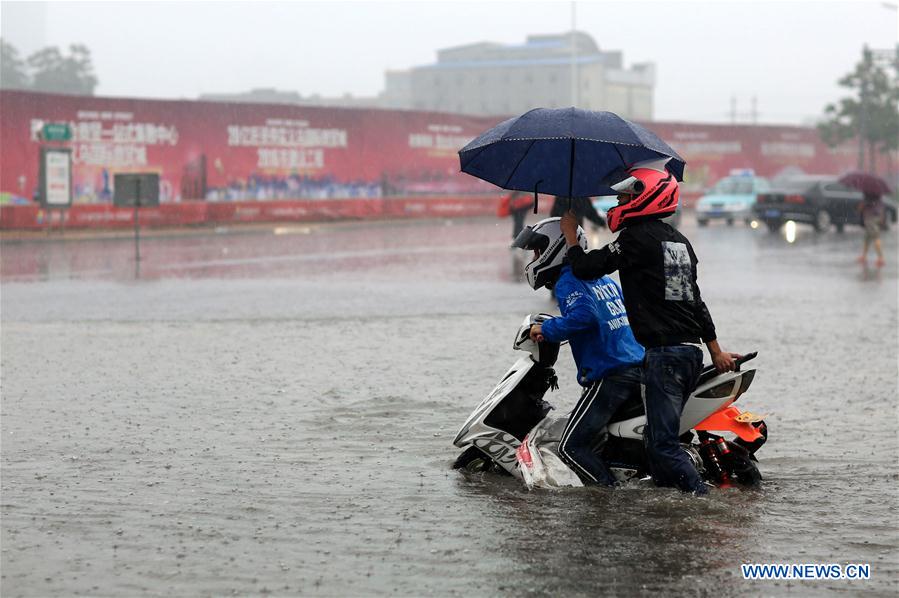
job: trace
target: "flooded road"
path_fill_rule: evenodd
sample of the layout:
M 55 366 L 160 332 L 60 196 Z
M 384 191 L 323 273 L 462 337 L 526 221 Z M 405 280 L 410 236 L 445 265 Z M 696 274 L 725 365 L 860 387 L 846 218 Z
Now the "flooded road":
M 617 490 L 532 491 L 509 478 L 464 474 L 448 469 L 457 452 L 450 442 L 467 416 L 516 358 L 510 343 L 525 313 L 557 310 L 545 291 L 535 292 L 514 277 L 508 221 L 489 219 L 315 226 L 142 238 L 139 280 L 130 239 L 2 243 L 2 331 L 2 476 L 0 590 L 6 596 L 194 596 L 261 595 L 347 596 L 848 595 L 894 596 L 899 589 L 899 416 L 897 380 L 897 247 L 895 230 L 885 235 L 886 268 L 865 268 L 854 262 L 862 241 L 861 229 L 818 235 L 800 228 L 795 240 L 740 226 L 683 227 L 700 257 L 700 285 L 726 351 L 759 351 L 754 386 L 739 400 L 742 408 L 768 415 L 770 438 L 758 455 L 765 481 L 758 491 L 716 490 L 703 500 L 637 484 Z M 871 580 L 745 581 L 740 563 L 868 563 Z M 561 389 L 548 398 L 561 410 L 571 409 L 578 395 L 570 352 L 564 347 L 558 363 Z

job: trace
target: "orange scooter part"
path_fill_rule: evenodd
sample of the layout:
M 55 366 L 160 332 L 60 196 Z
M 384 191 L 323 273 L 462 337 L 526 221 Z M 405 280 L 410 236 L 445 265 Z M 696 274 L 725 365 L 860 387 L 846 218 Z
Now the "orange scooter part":
M 729 431 L 734 433 L 743 440 L 749 442 L 753 442 L 762 436 L 758 429 L 750 423 L 738 421 L 737 418 L 741 415 L 741 411 L 736 407 L 730 406 L 714 413 L 695 426 L 695 429 L 699 431 L 716 431 L 720 432 Z

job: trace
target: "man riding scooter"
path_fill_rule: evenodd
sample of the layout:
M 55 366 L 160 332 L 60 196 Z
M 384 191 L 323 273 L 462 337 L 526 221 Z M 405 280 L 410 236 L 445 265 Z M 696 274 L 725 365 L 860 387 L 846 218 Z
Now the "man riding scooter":
M 733 371 L 739 355 L 723 351 L 718 344 L 715 327 L 697 284 L 697 259 L 689 240 L 661 219 L 674 213 L 678 205 L 679 187 L 676 179 L 664 166 L 667 158 L 637 165 L 608 182 L 619 195 L 619 205 L 607 212 L 609 231 L 621 231 L 616 239 L 604 247 L 587 253 L 578 241 L 576 217 L 570 212 L 563 216 L 560 225 L 570 249 L 569 257 L 574 275 L 587 281 L 618 271 L 627 294 L 625 299 L 634 321 L 635 333 L 646 350 L 644 365 L 645 401 L 648 423 L 645 432 L 652 476 L 657 485 L 677 487 L 684 491 L 702 495 L 708 491 L 698 472 L 681 448 L 678 436 L 681 413 L 702 369 L 701 341 L 706 344 L 713 362 L 719 372 Z

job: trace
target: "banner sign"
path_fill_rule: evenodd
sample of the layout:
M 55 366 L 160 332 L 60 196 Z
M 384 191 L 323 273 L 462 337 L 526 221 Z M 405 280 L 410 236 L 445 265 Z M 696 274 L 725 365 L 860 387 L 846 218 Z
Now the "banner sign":
M 115 174 L 114 179 L 114 205 L 121 207 L 151 207 L 159 205 L 159 175 L 155 173 L 132 173 L 130 174 Z
M 163 204 L 198 200 L 207 202 L 360 199 L 418 196 L 453 196 L 498 194 L 497 187 L 460 172 L 457 151 L 474 137 L 503 119 L 416 111 L 90 97 L 1 90 L 3 117 L 0 123 L 0 203 L 32 204 L 39 191 L 40 141 L 48 127 L 69 130 L 72 165 L 71 193 L 76 204 L 113 204 L 115 174 L 151 172 L 159 176 L 159 201 Z M 857 148 L 852 142 L 833 150 L 824 145 L 813 128 L 656 122 L 643 124 L 657 133 L 687 160 L 684 194 L 698 194 L 735 169 L 751 169 L 763 176 L 796 173 L 839 174 L 856 166 Z
M 40 188 L 39 195 L 44 206 L 51 207 L 65 207 L 70 206 L 72 202 L 71 183 L 72 179 L 71 160 L 71 152 L 67 149 L 41 147 L 40 152 L 41 159 L 40 166 Z

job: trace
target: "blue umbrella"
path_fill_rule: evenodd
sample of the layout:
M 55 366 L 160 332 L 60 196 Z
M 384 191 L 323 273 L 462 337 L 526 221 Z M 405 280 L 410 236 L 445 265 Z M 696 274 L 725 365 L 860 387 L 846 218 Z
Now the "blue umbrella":
M 538 108 L 503 122 L 483 133 L 459 151 L 462 171 L 506 189 L 534 192 L 536 213 L 536 193 L 540 192 L 566 197 L 585 197 L 616 194 L 609 185 L 615 183 L 616 174 L 639 162 L 669 157 L 667 168 L 679 181 L 683 180 L 685 161 L 669 146 L 652 132 L 611 112 L 582 110 L 572 107 L 560 109 Z

